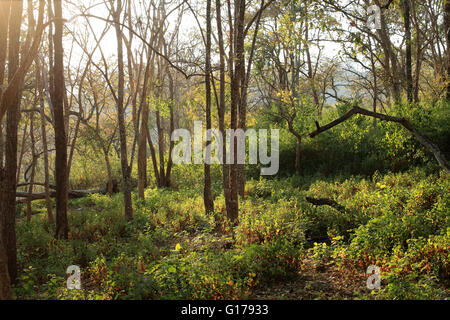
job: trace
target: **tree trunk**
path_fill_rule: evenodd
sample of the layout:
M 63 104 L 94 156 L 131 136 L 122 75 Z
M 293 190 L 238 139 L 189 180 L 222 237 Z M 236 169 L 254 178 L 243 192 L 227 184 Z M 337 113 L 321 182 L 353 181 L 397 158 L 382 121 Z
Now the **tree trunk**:
M 147 132 L 149 112 L 147 97 L 148 80 L 150 76 L 150 72 L 153 73 L 153 62 L 149 55 L 147 63 L 145 72 L 141 98 L 141 107 L 142 111 L 141 120 L 141 125 L 139 137 L 138 150 L 138 192 L 139 198 L 144 199 L 144 192 L 147 185 Z M 152 55 L 150 52 L 147 54 Z
M 156 122 L 158 134 L 158 142 L 159 164 L 159 175 L 160 183 L 159 187 L 165 187 L 166 185 L 165 173 L 164 162 L 164 131 L 161 123 L 162 121 L 159 110 L 155 112 L 156 118 Z
M 41 75 L 42 70 L 41 70 L 38 58 L 36 60 L 36 79 L 37 85 L 39 92 L 40 114 L 41 122 L 41 135 L 43 151 L 44 165 L 44 188 L 47 195 L 50 193 L 49 186 L 50 181 L 49 174 L 49 168 L 48 149 L 46 127 L 45 109 L 44 94 L 44 87 Z M 54 220 L 52 206 L 50 197 L 46 195 L 46 206 L 49 224 L 54 225 Z
M 33 121 L 34 123 L 34 115 L 32 111 L 30 114 L 30 134 L 32 153 L 31 173 L 30 178 L 30 182 L 28 191 L 29 195 L 33 193 L 33 187 L 35 175 L 35 170 L 37 158 L 38 158 L 36 154 L 35 147 L 34 126 Z M 27 201 L 27 210 L 26 214 L 27 218 L 27 222 L 31 221 L 32 212 L 31 201 Z
M 107 193 L 111 196 L 113 193 L 113 182 L 112 171 L 108 153 L 109 150 L 105 148 L 103 148 L 105 164 L 106 166 L 108 178 L 107 187 Z
M 125 216 L 127 220 L 132 220 L 133 216 L 133 211 L 131 195 L 131 179 L 130 174 L 131 169 L 128 164 L 125 120 L 124 99 L 124 64 L 122 36 L 121 21 L 122 1 L 118 0 L 116 9 L 113 8 L 115 2 L 111 1 L 111 5 L 113 9 L 114 26 L 115 28 L 117 42 L 118 64 L 118 84 L 117 105 L 119 128 L 120 145 L 121 163 L 123 182 L 124 205 L 125 211 Z
M 2 222 L 0 219 L 0 300 L 8 300 L 12 299 L 12 294 L 10 286 L 10 279 L 8 269 L 8 264 L 6 251 L 3 242 L 3 236 L 2 232 L 3 228 L 2 226 Z M 3 168 L 0 168 L 0 211 L 1 211 L 3 188 L 3 182 L 5 175 Z M 1 2 L 0 5 L 1 7 Z
M 221 7 L 220 0 L 216 0 L 216 16 L 218 39 L 220 62 L 219 72 L 220 72 L 219 88 L 218 115 L 219 125 L 219 129 L 222 134 L 222 137 L 224 143 L 226 140 L 225 127 L 225 91 L 226 87 L 225 76 L 225 52 L 222 27 Z M 231 207 L 229 202 L 230 198 L 229 186 L 230 188 L 229 177 L 229 166 L 226 161 L 227 144 L 223 143 L 222 154 L 222 172 L 224 195 L 226 207 L 227 208 Z
M 233 53 L 234 71 L 231 77 L 231 117 L 230 126 L 232 130 L 238 130 L 238 110 L 241 103 L 241 91 L 242 79 L 244 76 L 243 72 L 245 64 L 244 57 L 244 29 L 245 7 L 245 0 L 235 0 L 234 17 L 234 51 Z M 238 219 L 239 206 L 238 201 L 238 185 L 237 142 L 235 137 L 230 143 L 230 147 L 234 150 L 233 155 L 235 156 L 231 159 L 230 172 L 230 206 L 227 210 L 227 217 L 234 223 L 236 223 Z
M 21 147 L 18 158 L 17 172 L 16 175 L 16 181 L 19 181 L 20 179 L 22 165 L 23 157 L 25 153 L 25 149 L 27 134 L 28 127 L 28 123 L 26 123 L 24 128 L 21 142 Z
M 3 88 L 1 85 L 4 81 L 5 75 L 6 65 L 8 37 L 8 28 L 10 12 L 10 7 L 11 5 L 10 1 L 0 1 L 0 97 L 2 96 Z
M 20 94 L 22 88 L 15 88 L 17 92 L 13 99 L 9 101 L 7 108 L 6 137 L 5 156 L 5 175 L 3 185 L 2 205 L 1 205 L 3 229 L 3 244 L 5 248 L 7 256 L 9 276 L 12 283 L 16 283 L 17 271 L 17 257 L 15 224 L 16 216 L 16 205 L 15 201 L 17 165 L 17 136 L 20 106 Z M 9 30 L 8 79 L 12 79 L 19 66 L 20 34 L 20 30 L 22 22 L 22 13 L 23 5 L 22 1 L 11 1 L 11 8 Z
M 446 96 L 447 100 L 450 100 L 450 1 L 448 0 L 444 0 L 444 17 L 445 33 L 447 49 L 446 55 L 447 63 L 447 87 Z
M 406 74 L 406 87 L 408 103 L 412 103 L 413 99 L 413 90 L 412 67 L 412 48 L 411 29 L 411 25 L 410 4 L 409 0 L 403 0 L 402 4 L 403 6 L 404 26 L 405 30 L 406 54 L 405 68 Z
M 158 167 L 156 155 L 156 151 L 149 131 L 148 124 L 146 128 L 146 131 L 147 141 L 149 145 L 151 154 L 152 162 L 153 167 L 155 176 L 156 184 L 158 186 L 160 186 L 160 181 Z
M 53 0 L 55 20 L 54 24 L 55 32 L 53 42 L 54 42 L 53 91 L 53 95 L 52 102 L 54 110 L 55 144 L 56 153 L 55 162 L 55 170 L 57 173 L 55 177 L 56 185 L 56 230 L 55 237 L 58 239 L 67 239 L 69 229 L 67 217 L 68 189 L 67 164 L 67 144 L 66 127 L 64 110 L 64 72 L 63 61 L 64 55 L 62 37 L 63 39 L 62 0 Z
M 211 143 L 211 129 L 212 125 L 211 120 L 211 82 L 210 78 L 211 74 L 211 0 L 207 0 L 206 15 L 206 47 L 205 70 L 205 87 L 206 109 L 206 127 L 207 133 L 206 144 Z M 211 191 L 211 181 L 210 164 L 211 154 L 206 154 L 204 166 L 204 204 L 206 213 L 210 213 L 214 211 L 214 203 Z

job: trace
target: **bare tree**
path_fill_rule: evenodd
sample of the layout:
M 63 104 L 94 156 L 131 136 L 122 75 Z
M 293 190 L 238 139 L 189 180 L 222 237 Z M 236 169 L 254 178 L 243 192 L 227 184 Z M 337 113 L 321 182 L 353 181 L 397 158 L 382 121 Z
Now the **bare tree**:
M 121 22 L 121 15 L 123 8 L 121 0 L 117 0 L 117 7 L 114 7 L 114 1 L 110 1 L 111 8 L 110 9 L 112 13 L 114 22 L 114 26 L 116 34 L 117 43 L 118 65 L 118 77 L 117 100 L 117 107 L 119 130 L 122 174 L 123 180 L 123 190 L 124 198 L 125 216 L 127 220 L 131 220 L 133 216 L 133 211 L 131 195 L 131 169 L 128 164 L 128 159 L 125 121 L 124 98 L 124 68 L 123 45 Z
M 54 26 L 55 32 L 53 40 L 54 44 L 53 77 L 54 81 L 52 91 L 52 102 L 54 113 L 55 145 L 56 152 L 55 163 L 55 169 L 57 173 L 55 178 L 56 186 L 56 238 L 67 239 L 69 229 L 67 217 L 68 189 L 67 162 L 67 141 L 64 108 L 64 70 L 63 61 L 64 57 L 63 42 L 62 0 L 53 0 L 55 21 Z
M 206 115 L 205 113 L 206 121 L 206 126 L 207 134 L 206 143 L 211 142 L 211 129 L 212 125 L 211 120 L 211 55 L 211 0 L 207 0 L 206 11 L 206 46 L 205 69 L 205 95 Z M 211 154 L 205 156 L 210 158 L 205 159 L 204 170 L 204 199 L 205 211 L 209 213 L 214 211 L 214 204 L 211 191 L 211 183 L 210 160 Z

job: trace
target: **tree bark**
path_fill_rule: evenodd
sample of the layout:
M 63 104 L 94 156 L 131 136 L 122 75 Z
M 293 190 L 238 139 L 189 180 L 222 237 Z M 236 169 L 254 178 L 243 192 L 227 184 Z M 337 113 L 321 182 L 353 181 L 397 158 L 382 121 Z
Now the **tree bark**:
M 144 199 L 144 192 L 147 185 L 147 132 L 149 112 L 147 97 L 148 81 L 153 73 L 153 60 L 149 57 L 153 53 L 148 52 L 149 55 L 144 76 L 144 81 L 142 90 L 141 101 L 141 107 L 142 111 L 141 124 L 138 147 L 138 192 L 139 198 Z
M 35 172 L 36 162 L 38 158 L 36 152 L 35 147 L 34 126 L 34 114 L 32 111 L 30 114 L 30 134 L 32 153 L 31 173 L 30 178 L 30 182 L 28 188 L 28 193 L 31 194 L 33 193 L 34 180 L 35 176 Z M 27 209 L 26 214 L 27 218 L 27 222 L 31 222 L 31 211 L 32 213 L 31 201 L 27 201 Z
M 221 7 L 220 0 L 216 0 L 216 17 L 218 38 L 219 52 L 220 57 L 219 58 L 220 63 L 219 68 L 219 100 L 217 104 L 219 125 L 219 129 L 222 134 L 222 137 L 224 143 L 226 140 L 225 127 L 225 91 L 226 87 L 225 76 L 225 59 L 226 57 L 223 37 L 222 24 Z M 223 143 L 222 154 L 222 172 L 224 195 L 225 200 L 226 208 L 230 207 L 230 194 L 229 187 L 230 189 L 229 176 L 229 166 L 226 161 L 227 144 Z
M 42 72 L 38 58 L 36 60 L 36 81 L 39 93 L 40 112 L 41 124 L 41 137 L 43 150 L 44 170 L 44 189 L 46 194 L 49 195 L 49 185 L 50 181 L 49 174 L 49 169 L 48 148 L 46 126 L 45 108 L 44 95 L 44 85 L 41 76 L 41 72 Z M 46 195 L 46 206 L 49 224 L 54 225 L 54 219 L 52 206 L 50 197 Z
M 110 1 L 112 7 L 113 13 L 114 24 L 117 42 L 118 66 L 118 82 L 117 105 L 119 128 L 121 162 L 123 182 L 124 206 L 126 220 L 132 220 L 133 216 L 133 211 L 131 195 L 131 169 L 128 164 L 125 120 L 124 99 L 124 62 L 121 24 L 122 0 L 118 0 L 116 9 L 114 9 L 114 1 Z
M 450 100 L 450 1 L 448 0 L 444 0 L 444 16 L 445 34 L 447 50 L 446 54 L 447 66 L 447 87 L 446 96 L 447 100 Z
M 6 171 L 3 183 L 2 202 L 1 208 L 3 229 L 3 244 L 5 248 L 7 256 L 9 276 L 12 283 L 16 283 L 17 271 L 17 257 L 15 224 L 16 216 L 16 206 L 15 201 L 17 165 L 17 136 L 20 107 L 20 93 L 22 90 L 22 83 L 18 82 L 17 87 L 11 87 L 11 83 L 8 87 L 13 89 L 12 99 L 6 101 L 7 118 L 6 127 L 5 168 Z M 9 30 L 8 34 L 9 38 L 8 67 L 8 79 L 12 79 L 19 67 L 20 36 L 20 32 L 22 21 L 22 15 L 23 5 L 22 1 L 12 1 L 9 24 Z
M 211 141 L 211 129 L 212 125 L 211 120 L 211 52 L 211 0 L 207 0 L 206 11 L 206 47 L 205 70 L 205 82 L 206 116 L 206 127 L 207 133 L 206 142 L 207 146 Z M 214 203 L 211 191 L 211 179 L 210 164 L 211 154 L 206 154 L 204 166 L 204 204 L 206 213 L 210 213 L 214 211 Z
M 4 246 L 3 237 L 3 230 L 2 221 L 0 218 L 0 300 L 8 300 L 12 299 L 12 294 L 10 284 L 10 279 L 8 269 L 8 264 L 6 251 Z M 0 167 L 0 211 L 1 211 L 3 188 L 3 182 L 5 175 L 4 169 Z M 1 2 L 0 5 L 1 7 Z
M 54 110 L 55 144 L 56 153 L 55 162 L 55 170 L 57 173 L 55 178 L 56 184 L 56 230 L 55 237 L 58 239 L 67 239 L 69 229 L 67 217 L 68 187 L 67 164 L 67 140 L 64 110 L 64 71 L 63 60 L 64 56 L 63 43 L 62 0 L 53 0 L 55 21 L 54 26 L 55 32 L 53 40 L 54 44 L 53 89 L 53 95 L 52 102 Z
M 234 36 L 234 48 L 232 57 L 234 68 L 234 70 L 231 76 L 231 102 L 230 111 L 231 115 L 230 126 L 232 130 L 238 130 L 238 117 L 239 107 L 241 104 L 241 91 L 242 79 L 244 76 L 243 72 L 245 64 L 244 57 L 244 30 L 245 8 L 245 0 L 236 0 L 234 6 L 234 28 L 233 32 Z M 233 223 L 237 223 L 239 213 L 238 194 L 238 185 L 237 142 L 235 137 L 230 143 L 230 148 L 233 148 L 233 159 L 231 159 L 230 172 L 230 206 L 227 210 L 227 216 Z
M 411 31 L 411 27 L 410 0 L 403 0 L 402 4 L 403 6 L 404 25 L 405 31 L 406 55 L 405 64 L 406 78 L 406 87 L 408 103 L 413 103 L 413 90 L 412 67 L 412 46 Z

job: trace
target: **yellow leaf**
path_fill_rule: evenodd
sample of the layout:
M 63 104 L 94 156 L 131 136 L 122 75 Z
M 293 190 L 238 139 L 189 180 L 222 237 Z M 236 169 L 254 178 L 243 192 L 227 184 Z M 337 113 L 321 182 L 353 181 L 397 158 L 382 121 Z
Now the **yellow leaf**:
M 181 247 L 180 243 L 177 243 L 176 247 L 175 245 L 175 250 L 177 251 L 181 250 L 182 247 Z

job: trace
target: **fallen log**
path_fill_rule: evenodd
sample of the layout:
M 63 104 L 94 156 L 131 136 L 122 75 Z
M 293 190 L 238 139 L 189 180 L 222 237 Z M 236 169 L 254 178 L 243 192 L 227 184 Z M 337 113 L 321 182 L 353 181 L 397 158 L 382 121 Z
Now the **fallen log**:
M 85 197 L 91 194 L 108 194 L 109 186 L 109 181 L 104 188 L 95 190 L 69 190 L 68 195 L 69 199 L 73 199 Z M 31 194 L 27 192 L 22 192 L 16 191 L 16 198 L 23 198 L 16 201 L 18 203 L 26 203 L 30 198 L 31 201 L 38 200 L 46 198 L 46 192 L 36 193 Z M 113 178 L 111 188 L 112 194 L 118 193 L 120 191 L 119 189 L 118 182 Z M 27 186 L 31 183 L 28 182 L 18 183 L 17 187 Z M 56 197 L 56 191 L 50 191 L 50 197 L 52 198 Z M 45 186 L 45 184 L 40 182 L 34 182 L 33 185 L 40 186 Z M 51 184 L 48 186 L 52 189 L 56 190 L 56 186 Z
M 346 208 L 335 201 L 331 199 L 325 198 L 317 198 L 306 197 L 307 202 L 308 202 L 316 206 L 321 206 L 325 205 L 330 206 L 343 213 L 345 213 L 346 209 Z
M 91 194 L 107 194 L 107 190 L 105 189 L 99 189 L 97 190 L 72 190 L 68 191 L 68 195 L 69 199 L 73 199 L 85 197 Z M 16 191 L 16 197 L 21 198 L 23 198 L 16 201 L 18 203 L 26 203 L 31 197 L 31 201 L 37 200 L 44 199 L 46 198 L 46 194 L 45 192 L 39 193 L 33 193 L 31 194 L 27 192 L 20 192 Z M 52 198 L 56 197 L 56 191 L 52 191 L 51 193 L 50 191 L 50 197 Z
M 28 186 L 32 183 L 29 182 L 25 182 L 17 184 L 17 187 L 21 187 Z M 45 183 L 37 182 L 33 182 L 33 185 L 36 186 L 41 186 L 45 187 Z M 54 189 L 56 189 L 56 186 L 51 184 L 48 184 L 49 188 Z
M 321 127 L 317 121 L 315 121 L 317 129 L 309 134 L 310 137 L 313 138 L 319 134 L 330 129 L 339 124 L 349 119 L 356 114 L 359 114 L 379 119 L 383 121 L 387 121 L 399 123 L 411 133 L 413 137 L 417 140 L 432 153 L 438 162 L 440 166 L 448 172 L 450 172 L 450 167 L 447 160 L 445 156 L 437 146 L 426 137 L 419 132 L 407 119 L 403 118 L 390 116 L 371 111 L 355 106 L 342 116 L 326 125 L 322 126 Z

